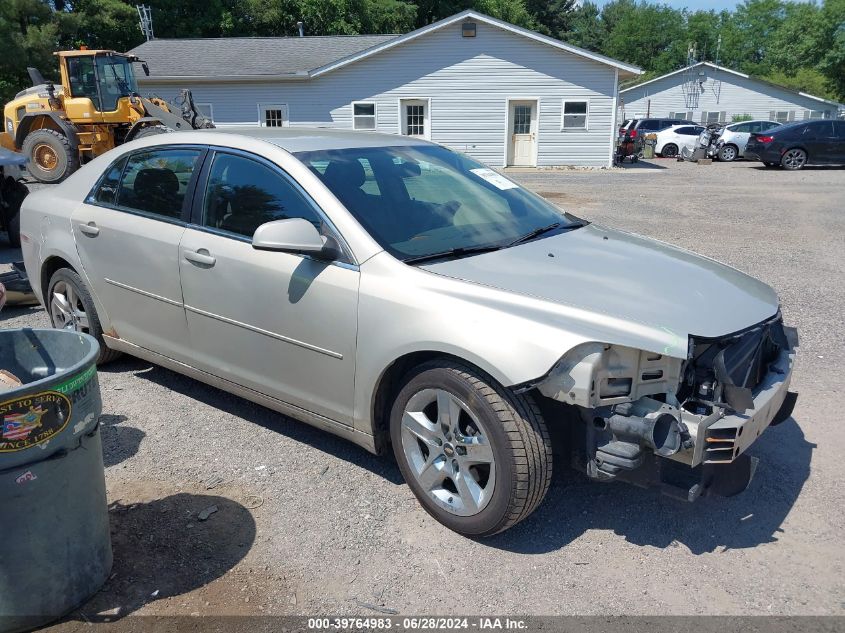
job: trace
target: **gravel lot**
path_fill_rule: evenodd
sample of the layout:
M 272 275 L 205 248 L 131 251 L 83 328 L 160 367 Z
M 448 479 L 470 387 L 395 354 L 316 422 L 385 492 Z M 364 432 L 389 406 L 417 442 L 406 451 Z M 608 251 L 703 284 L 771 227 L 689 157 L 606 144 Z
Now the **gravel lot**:
M 709 165 L 656 161 L 609 171 L 563 170 L 513 173 L 515 178 L 582 217 L 670 242 L 726 262 L 768 282 L 781 294 L 786 322 L 799 328 L 802 346 L 793 386 L 801 393 L 793 419 L 767 432 L 750 451 L 762 460 L 749 492 L 730 499 L 704 499 L 690 506 L 625 484 L 594 484 L 573 471 L 558 468 L 547 501 L 532 517 L 503 535 L 477 543 L 447 531 L 421 510 L 391 461 L 225 393 L 144 362 L 126 358 L 101 369 L 104 447 L 115 540 L 115 573 L 103 592 L 81 610 L 86 618 L 119 613 L 164 614 L 378 614 L 366 604 L 412 614 L 845 614 L 845 495 L 842 488 L 845 428 L 831 408 L 842 394 L 845 291 L 845 169 L 809 169 L 793 174 L 744 162 Z M 11 308 L 0 314 L 1 327 L 47 326 L 46 314 L 39 308 Z M 219 509 L 204 522 L 196 514 L 213 504 Z M 0 250 L 0 263 L 15 260 L 15 251 Z

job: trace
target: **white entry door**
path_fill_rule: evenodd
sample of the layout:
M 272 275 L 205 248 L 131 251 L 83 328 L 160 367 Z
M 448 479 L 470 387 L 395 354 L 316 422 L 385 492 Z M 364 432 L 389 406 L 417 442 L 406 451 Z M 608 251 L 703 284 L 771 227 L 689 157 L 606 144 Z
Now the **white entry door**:
M 515 166 L 535 166 L 535 155 L 537 108 L 537 101 L 512 101 L 510 105 L 509 119 L 511 128 L 511 164 Z

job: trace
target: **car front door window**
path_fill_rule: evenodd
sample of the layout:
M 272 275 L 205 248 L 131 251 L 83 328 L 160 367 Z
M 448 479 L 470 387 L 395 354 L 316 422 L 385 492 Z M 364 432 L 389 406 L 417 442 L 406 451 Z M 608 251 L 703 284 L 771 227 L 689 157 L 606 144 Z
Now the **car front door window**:
M 215 156 L 210 172 L 203 205 L 202 222 L 203 226 L 251 238 L 257 228 L 262 224 L 276 220 L 292 218 L 304 218 L 320 229 L 321 220 L 312 205 L 294 185 L 277 171 L 257 161 L 238 155 L 220 153 Z

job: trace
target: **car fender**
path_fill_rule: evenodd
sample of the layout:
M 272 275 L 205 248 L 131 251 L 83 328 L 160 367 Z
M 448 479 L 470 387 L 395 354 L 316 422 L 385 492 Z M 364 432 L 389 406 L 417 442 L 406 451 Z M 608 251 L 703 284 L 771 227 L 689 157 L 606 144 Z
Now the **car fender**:
M 680 336 L 636 323 L 596 319 L 595 315 L 561 307 L 546 301 L 448 277 L 407 265 L 383 252 L 361 265 L 354 413 L 354 423 L 357 430 L 373 434 L 372 407 L 382 376 L 400 358 L 418 352 L 441 354 L 463 360 L 481 369 L 505 387 L 512 387 L 544 377 L 570 349 L 586 342 L 597 341 L 627 345 L 669 355 L 686 353 L 687 335 Z

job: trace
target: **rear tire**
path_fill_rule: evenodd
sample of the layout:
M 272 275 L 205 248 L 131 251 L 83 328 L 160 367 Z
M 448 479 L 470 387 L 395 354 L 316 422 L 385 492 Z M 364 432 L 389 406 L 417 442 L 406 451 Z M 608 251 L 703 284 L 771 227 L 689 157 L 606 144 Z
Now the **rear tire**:
M 725 145 L 718 151 L 718 157 L 720 161 L 726 162 L 730 162 L 735 161 L 738 156 L 738 151 L 736 147 L 732 145 Z
M 409 374 L 392 407 L 390 421 L 390 432 L 394 453 L 405 480 L 425 510 L 445 526 L 463 535 L 474 537 L 490 536 L 508 529 L 531 514 L 542 502 L 549 488 L 552 472 L 552 449 L 550 437 L 539 408 L 529 395 L 517 395 L 498 384 L 492 377 L 458 362 L 438 360 L 420 366 Z
M 678 146 L 672 143 L 668 143 L 662 148 L 661 153 L 662 156 L 668 158 L 673 158 L 678 156 Z
M 781 165 L 788 170 L 799 170 L 805 166 L 808 158 L 807 154 L 803 149 L 794 148 L 786 151 L 783 155 L 781 161 Z
M 22 146 L 22 152 L 30 158 L 26 169 L 35 179 L 43 183 L 59 183 L 78 169 L 80 165 L 78 153 L 72 146 L 67 136 L 54 130 L 48 129 L 39 129 L 27 135 Z
M 54 328 L 85 333 L 95 337 L 101 349 L 96 364 L 105 364 L 121 356 L 121 352 L 110 349 L 105 344 L 102 327 L 91 295 L 80 276 L 70 268 L 62 268 L 55 272 L 49 281 L 47 294 L 44 298 L 48 313 Z

